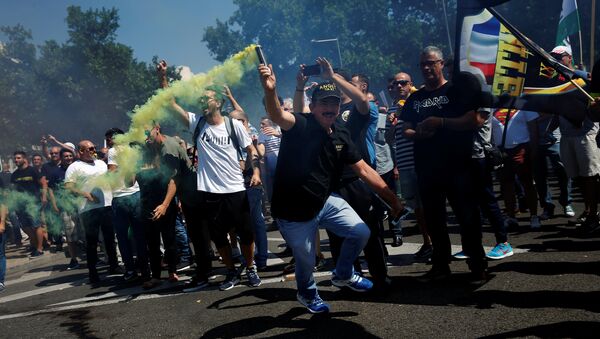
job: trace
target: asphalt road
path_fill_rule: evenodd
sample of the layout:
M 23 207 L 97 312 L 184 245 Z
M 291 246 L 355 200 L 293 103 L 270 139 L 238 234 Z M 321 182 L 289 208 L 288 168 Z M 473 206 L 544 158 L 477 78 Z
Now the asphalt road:
M 420 283 L 414 278 L 428 271 L 429 265 L 413 261 L 412 254 L 418 249 L 420 238 L 413 223 L 409 222 L 405 228 L 405 244 L 398 248 L 389 248 L 393 290 L 386 296 L 350 293 L 331 286 L 327 269 L 317 274 L 321 296 L 333 307 L 329 315 L 310 315 L 295 299 L 295 283 L 280 274 L 289 257 L 284 255 L 280 233 L 269 232 L 270 250 L 273 254 L 268 271 L 261 273 L 264 284 L 256 289 L 243 285 L 222 293 L 216 286 L 223 277 L 219 275 L 211 288 L 195 293 L 182 293 L 182 282 L 174 284 L 164 281 L 162 285 L 146 292 L 138 284 L 124 284 L 119 276 L 105 277 L 101 287 L 93 289 L 87 284 L 87 269 L 65 271 L 68 260 L 60 258 L 50 266 L 7 276 L 7 289 L 0 294 L 0 338 L 41 338 L 68 337 L 105 338 L 160 337 L 301 337 L 305 338 L 420 337 L 598 337 L 600 332 L 600 235 L 585 235 L 561 217 L 544 222 L 541 230 L 531 231 L 526 226 L 529 214 L 524 214 L 519 228 L 511 231 L 509 240 L 517 252 L 514 256 L 490 263 L 491 280 L 477 288 L 466 283 L 467 266 L 463 261 L 452 262 L 453 276 L 447 281 L 430 284 Z M 494 246 L 493 231 L 485 225 L 484 246 Z M 460 245 L 457 225 L 450 225 L 452 244 Z M 582 207 L 579 201 L 574 206 L 579 213 Z

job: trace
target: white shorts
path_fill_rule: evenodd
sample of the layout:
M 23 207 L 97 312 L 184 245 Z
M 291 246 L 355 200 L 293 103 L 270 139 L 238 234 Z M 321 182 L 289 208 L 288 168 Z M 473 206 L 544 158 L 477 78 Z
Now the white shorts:
M 560 143 L 560 155 L 567 174 L 569 178 L 582 177 L 590 177 L 600 174 L 600 151 L 595 140 L 596 136 L 595 134 L 589 134 L 584 136 L 570 137 L 562 136 Z

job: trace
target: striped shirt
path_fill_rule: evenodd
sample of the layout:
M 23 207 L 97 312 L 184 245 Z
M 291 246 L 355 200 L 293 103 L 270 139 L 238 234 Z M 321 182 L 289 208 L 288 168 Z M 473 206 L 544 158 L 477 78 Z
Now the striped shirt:
M 279 150 L 281 141 L 281 138 L 279 137 L 274 136 L 270 135 L 265 135 L 264 133 L 260 132 L 258 138 L 258 144 L 264 144 L 265 148 L 265 154 L 271 154 L 278 155 Z M 276 126 L 276 128 L 280 133 L 280 128 Z
M 395 153 L 396 165 L 399 170 L 405 170 L 414 169 L 414 160 L 413 145 L 413 141 L 405 138 L 403 134 L 403 129 L 404 121 L 398 119 L 398 123 L 394 126 L 395 128 L 394 134 L 395 138 Z M 394 113 L 398 116 L 397 112 L 402 108 L 395 105 L 389 109 L 389 113 Z

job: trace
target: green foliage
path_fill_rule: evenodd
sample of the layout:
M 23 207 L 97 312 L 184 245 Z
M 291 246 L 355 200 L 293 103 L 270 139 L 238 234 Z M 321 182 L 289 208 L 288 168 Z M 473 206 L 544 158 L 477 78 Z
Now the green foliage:
M 401 70 L 417 75 L 417 51 L 429 44 L 436 44 L 448 51 L 448 42 L 441 5 L 432 1 L 404 0 L 373 0 L 368 2 L 355 0 L 332 0 L 324 2 L 315 0 L 295 1 L 255 0 L 235 0 L 238 10 L 225 22 L 217 21 L 215 25 L 206 29 L 203 38 L 215 59 L 222 60 L 234 53 L 242 46 L 257 42 L 263 46 L 268 62 L 272 63 L 277 74 L 280 95 L 292 97 L 295 84 L 295 75 L 300 63 L 313 64 L 316 57 L 324 53 L 338 68 L 338 55 L 335 43 L 315 43 L 310 40 L 338 38 L 343 67 L 351 72 L 361 72 L 369 75 L 375 88 L 382 88 L 387 78 Z M 235 90 L 243 104 L 251 107 L 250 114 L 263 113 L 260 103 L 261 93 L 255 83 Z M 455 1 L 450 1 L 450 26 L 454 27 Z
M 226 22 L 217 21 L 215 25 L 206 29 L 203 38 L 215 59 L 223 60 L 243 46 L 255 42 L 262 44 L 267 60 L 273 65 L 278 77 L 279 95 L 292 97 L 295 84 L 295 76 L 299 64 L 313 64 L 316 56 L 324 53 L 334 64 L 339 63 L 335 43 L 315 43 L 310 40 L 338 38 L 344 68 L 350 71 L 367 74 L 371 80 L 371 87 L 375 92 L 385 87 L 386 79 L 400 71 L 410 73 L 417 84 L 422 80 L 417 66 L 419 51 L 427 45 L 437 45 L 448 56 L 451 51 L 446 24 L 447 19 L 451 39 L 454 44 L 456 20 L 456 0 L 373 0 L 369 1 L 351 0 L 332 0 L 324 1 L 312 0 L 290 1 L 262 0 L 234 0 L 238 8 Z M 543 47 L 549 50 L 553 47 L 562 1 L 526 0 L 507 2 L 497 8 L 509 21 Z M 262 112 L 260 101 L 262 94 L 254 83 L 235 90 L 239 100 L 243 106 L 251 106 L 250 113 Z M 580 1 L 579 5 L 584 43 L 584 55 L 587 63 L 589 56 L 589 23 L 591 12 L 590 1 Z M 442 2 L 446 3 L 447 17 L 444 16 Z
M 108 128 L 113 127 L 127 128 L 129 121 L 127 112 L 146 101 L 158 87 L 154 65 L 136 60 L 130 47 L 116 41 L 119 18 L 117 9 L 83 10 L 75 5 L 67 8 L 67 22 L 69 38 L 63 45 L 50 39 L 38 48 L 32 44 L 32 33 L 20 25 L 0 28 L 6 38 L 6 42 L 0 53 L 0 70 L 4 76 L 0 80 L 0 120 L 3 126 L 12 127 L 3 131 L 3 140 L 11 140 L 0 144 L 0 154 L 10 153 L 16 148 L 26 148 L 30 145 L 38 143 L 42 134 L 53 134 L 60 140 L 68 140 L 76 143 L 83 138 L 99 142 Z M 180 79 L 173 68 L 169 68 L 169 76 L 173 79 Z

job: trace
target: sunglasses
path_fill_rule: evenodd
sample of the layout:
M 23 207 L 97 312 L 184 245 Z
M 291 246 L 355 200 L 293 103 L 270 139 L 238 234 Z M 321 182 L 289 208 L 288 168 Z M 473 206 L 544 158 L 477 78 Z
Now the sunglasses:
M 61 153 L 58 152 L 50 152 L 51 155 L 57 155 Z
M 444 61 L 440 59 L 436 60 L 420 62 L 418 65 L 421 67 L 426 67 L 424 66 L 432 67 L 439 62 L 440 62 Z
M 392 82 L 391 83 L 388 87 L 388 89 L 393 89 L 399 85 L 403 87 L 410 83 L 410 81 L 406 80 L 396 80 Z
M 94 152 L 96 150 L 95 146 L 90 146 L 92 147 L 83 148 L 84 151 Z

